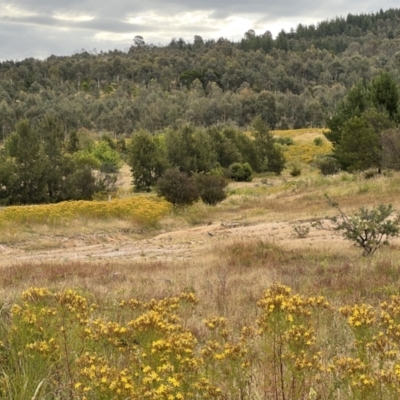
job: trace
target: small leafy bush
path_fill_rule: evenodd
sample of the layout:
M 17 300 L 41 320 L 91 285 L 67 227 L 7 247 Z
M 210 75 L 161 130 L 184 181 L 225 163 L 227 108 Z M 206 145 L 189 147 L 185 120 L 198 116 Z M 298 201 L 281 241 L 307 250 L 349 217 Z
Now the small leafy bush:
M 122 164 L 120 155 L 115 149 L 111 147 L 108 141 L 103 140 L 97 143 L 96 143 L 94 148 L 92 152 L 91 152 L 95 157 L 102 164 L 112 164 L 117 171 L 120 168 Z
M 101 141 L 107 142 L 109 147 L 113 150 L 117 150 L 117 145 L 116 143 L 109 134 L 105 133 L 101 135 Z
M 308 235 L 310 231 L 310 227 L 309 226 L 299 225 L 295 225 L 294 227 L 293 225 L 293 230 L 297 235 L 301 239 L 306 237 Z
M 391 204 L 387 205 L 382 204 L 369 210 L 361 206 L 358 212 L 353 215 L 349 216 L 342 211 L 338 204 L 334 202 L 327 196 L 328 201 L 330 205 L 339 211 L 339 215 L 330 219 L 334 224 L 334 230 L 341 231 L 345 239 L 352 241 L 355 245 L 362 248 L 364 256 L 369 256 L 375 253 L 381 246 L 389 244 L 389 238 L 394 237 L 399 235 L 399 228 L 400 218 L 399 214 L 396 218 L 391 218 L 393 212 L 393 208 Z
M 252 169 L 249 163 L 235 163 L 230 166 L 231 178 L 232 179 L 236 181 L 247 182 L 251 182 L 252 180 Z
M 283 145 L 290 146 L 294 144 L 294 142 L 292 138 L 290 137 L 278 137 L 274 138 L 275 142 L 280 144 Z
M 158 179 L 156 188 L 158 195 L 164 197 L 169 202 L 176 206 L 181 206 L 190 205 L 199 199 L 200 195 L 193 177 L 189 177 L 186 173 L 181 172 L 176 168 L 170 168 L 172 169 L 167 169 L 162 177 Z
M 313 141 L 313 143 L 317 146 L 322 146 L 323 142 L 323 139 L 320 137 L 316 137 Z
M 224 190 L 228 183 L 226 179 L 222 176 L 216 175 L 211 175 L 199 174 L 195 176 L 195 181 L 200 197 L 205 204 L 211 205 L 215 205 L 222 201 L 226 198 L 226 194 Z
M 333 175 L 339 172 L 340 170 L 339 164 L 335 158 L 331 156 L 325 156 L 320 158 L 317 162 L 317 166 L 321 173 L 326 176 L 329 175 Z
M 293 166 L 292 170 L 290 171 L 290 175 L 294 177 L 302 175 L 301 174 L 301 169 L 297 166 Z
M 226 179 L 226 180 L 230 180 L 231 178 L 231 173 L 229 169 L 230 168 L 225 168 L 223 167 L 217 162 L 213 169 L 211 169 L 207 175 L 214 175 L 220 176 Z

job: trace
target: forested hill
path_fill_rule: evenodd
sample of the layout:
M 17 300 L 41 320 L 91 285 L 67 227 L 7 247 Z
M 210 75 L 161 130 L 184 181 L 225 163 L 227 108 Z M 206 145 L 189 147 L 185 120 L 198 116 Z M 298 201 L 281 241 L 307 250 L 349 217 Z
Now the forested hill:
M 370 32 L 375 36 L 392 39 L 398 36 L 399 32 L 400 9 L 390 9 L 384 12 L 383 10 L 374 14 L 364 14 L 356 15 L 348 14 L 347 18 L 341 17 L 337 17 L 331 20 L 322 21 L 315 25 L 314 24 L 307 26 L 300 23 L 295 30 L 289 32 L 281 31 L 278 35 L 277 39 L 272 43 L 267 39 L 270 35 L 266 34 L 259 36 L 252 35 L 250 30 L 250 37 L 245 37 L 241 43 L 241 48 L 255 50 L 258 48 L 262 48 L 267 51 L 274 47 L 285 50 L 300 51 L 305 51 L 312 43 L 315 47 L 332 51 L 336 54 L 344 51 L 351 43 L 356 38 L 360 38 Z
M 4 139 L 12 132 L 17 121 L 26 118 L 34 124 L 46 113 L 55 115 L 60 119 L 67 133 L 82 127 L 99 131 L 108 131 L 116 136 L 125 135 L 142 128 L 154 132 L 169 127 L 179 127 L 187 123 L 202 126 L 232 122 L 240 127 L 245 127 L 259 115 L 273 128 L 288 128 L 325 126 L 325 121 L 335 110 L 337 105 L 353 85 L 361 81 L 369 82 L 382 71 L 389 71 L 396 83 L 400 84 L 400 9 L 393 9 L 372 14 L 350 15 L 308 26 L 299 24 L 295 31 L 281 31 L 275 39 L 269 32 L 259 35 L 249 30 L 241 41 L 233 42 L 223 39 L 205 41 L 198 35 L 189 43 L 181 39 L 173 39 L 168 46 L 147 45 L 144 38 L 136 37 L 129 51 L 96 52 L 83 50 L 71 56 L 52 56 L 42 61 L 31 58 L 20 61 L 7 61 L 0 63 L 0 139 Z

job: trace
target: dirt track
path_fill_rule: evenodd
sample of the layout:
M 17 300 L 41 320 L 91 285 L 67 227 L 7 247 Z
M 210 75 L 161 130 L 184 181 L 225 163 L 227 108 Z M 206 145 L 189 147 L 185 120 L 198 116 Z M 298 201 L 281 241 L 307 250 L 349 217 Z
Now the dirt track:
M 308 246 L 330 246 L 344 241 L 338 234 L 327 231 L 317 230 L 312 228 L 306 238 L 300 239 L 292 229 L 296 223 L 280 222 L 272 222 L 243 226 L 236 222 L 218 223 L 160 234 L 152 238 L 135 240 L 127 236 L 122 235 L 98 238 L 94 236 L 81 236 L 73 239 L 69 238 L 58 239 L 50 238 L 54 244 L 47 249 L 40 248 L 36 249 L 28 243 L 23 246 L 16 245 L 11 247 L 0 244 L 1 261 L 2 265 L 19 262 L 34 261 L 99 259 L 106 260 L 131 260 L 140 259 L 165 260 L 194 259 L 210 252 L 217 246 L 237 240 L 256 239 L 271 241 L 293 248 Z

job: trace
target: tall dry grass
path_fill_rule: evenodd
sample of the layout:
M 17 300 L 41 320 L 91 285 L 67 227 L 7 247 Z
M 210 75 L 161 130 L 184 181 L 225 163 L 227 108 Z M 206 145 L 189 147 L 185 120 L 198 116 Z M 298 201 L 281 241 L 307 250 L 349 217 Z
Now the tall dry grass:
M 6 398 L 85 398 L 84 388 L 88 388 L 87 398 L 139 398 L 125 392 L 118 397 L 109 385 L 102 393 L 101 379 L 114 379 L 108 383 L 122 384 L 115 376 L 137 377 L 138 393 L 142 393 L 152 374 L 140 375 L 149 365 L 168 371 L 160 377 L 165 387 L 155 380 L 148 389 L 148 398 L 180 398 L 175 385 L 184 381 L 185 374 L 178 359 L 173 358 L 173 374 L 165 367 L 165 353 L 150 362 L 140 352 L 158 351 L 171 337 L 161 328 L 141 335 L 139 341 L 129 321 L 142 316 L 122 311 L 118 305 L 134 298 L 158 311 L 166 298 L 176 298 L 181 293 L 193 293 L 199 301 L 196 307 L 183 308 L 178 315 L 182 322 L 171 326 L 182 340 L 196 339 L 196 346 L 186 349 L 193 362 L 199 363 L 195 373 L 186 371 L 191 387 L 204 384 L 195 394 L 200 398 L 249 399 L 398 399 L 400 391 L 400 347 L 396 334 L 400 329 L 396 306 L 400 292 L 400 243 L 395 240 L 372 258 L 361 257 L 358 249 L 329 233 L 322 239 L 310 233 L 310 238 L 298 239 L 287 229 L 287 239 L 278 241 L 272 237 L 227 237 L 207 246 L 197 259 L 133 260 L 126 259 L 88 260 L 20 261 L 0 265 L 0 299 L 1 305 L 0 354 L 1 384 L 10 385 L 1 394 Z M 120 219 L 93 220 L 67 225 L 28 223 L 0 233 L 0 243 L 28 251 L 51 249 L 79 236 L 84 243 L 108 242 L 122 237 L 133 241 L 163 232 L 181 230 L 184 238 L 186 228 L 211 222 L 234 221 L 241 226 L 281 222 L 289 227 L 295 223 L 308 223 L 334 213 L 325 200 L 325 193 L 339 203 L 346 212 L 383 203 L 391 203 L 400 210 L 400 176 L 397 172 L 367 180 L 363 174 L 351 175 L 344 173 L 329 177 L 320 176 L 315 172 L 292 179 L 286 170 L 282 176 L 263 176 L 250 183 L 230 185 L 228 198 L 213 208 L 200 203 L 186 209 L 173 211 L 159 220 L 157 226 L 145 229 L 141 225 Z M 73 289 L 96 306 L 95 314 L 76 324 L 75 311 L 71 314 L 71 330 L 59 339 L 66 350 L 62 353 L 54 347 L 54 354 L 60 364 L 47 362 L 52 358 L 40 357 L 40 351 L 46 352 L 56 328 L 48 324 L 49 336 L 32 329 L 32 337 L 24 336 L 24 313 L 13 320 L 12 304 L 24 305 L 19 296 L 31 287 L 47 287 L 51 293 Z M 36 351 L 35 369 L 28 356 L 18 363 L 18 350 L 23 354 L 27 349 Z M 84 334 L 95 318 L 101 319 L 99 331 Z M 28 310 L 38 316 L 50 307 L 44 304 Z M 320 295 L 331 305 L 320 311 L 316 302 Z M 284 291 L 276 282 L 291 287 L 293 296 L 277 293 Z M 295 308 L 283 307 L 274 314 L 274 306 L 283 301 Z M 10 339 L 13 325 L 18 334 L 12 347 Z M 143 366 L 128 373 L 125 367 L 130 364 Z M 167 317 L 176 322 L 177 315 L 163 309 Z M 89 372 L 93 365 L 95 373 L 91 384 Z
M 196 338 L 195 355 L 198 351 L 213 360 L 206 372 L 207 379 L 221 391 L 221 396 L 211 390 L 200 398 L 243 398 L 299 399 L 314 391 L 322 398 L 345 399 L 396 399 L 398 395 L 396 380 L 391 378 L 390 384 L 378 380 L 380 369 L 376 367 L 374 359 L 381 353 L 358 353 L 357 340 L 365 340 L 365 350 L 374 343 L 373 337 L 381 329 L 392 347 L 389 331 L 379 328 L 378 321 L 366 324 L 361 337 L 340 313 L 342 306 L 349 313 L 354 313 L 353 304 L 371 308 L 373 315 L 379 315 L 380 304 L 390 301 L 390 296 L 400 294 L 400 246 L 391 246 L 370 259 L 361 257 L 358 251 L 350 246 L 335 246 L 291 248 L 261 239 L 237 239 L 216 245 L 204 258 L 194 261 L 142 262 L 132 261 L 20 263 L 3 267 L 0 276 L 0 297 L 2 301 L 1 367 L 6 372 L 7 382 L 16 386 L 13 392 L 31 398 L 41 381 L 45 382 L 38 392 L 42 397 L 57 389 L 63 398 L 74 398 L 81 395 L 80 383 L 90 390 L 87 398 L 99 398 L 97 379 L 114 379 L 125 364 L 114 364 L 120 369 L 106 375 L 99 373 L 105 368 L 104 359 L 112 363 L 115 357 L 110 343 L 101 351 L 96 335 L 103 335 L 111 343 L 120 343 L 119 329 L 124 327 L 136 337 L 117 305 L 133 298 L 143 302 L 161 301 L 185 293 L 194 293 L 199 302 L 195 309 L 185 309 L 182 315 L 185 329 Z M 22 292 L 33 286 L 63 292 L 70 288 L 90 298 L 90 303 L 96 304 L 95 317 L 107 328 L 81 342 L 81 332 L 89 322 L 80 321 L 82 325 L 75 325 L 74 315 L 65 339 L 57 339 L 57 347 L 51 348 L 54 327 L 48 324 L 43 329 L 44 341 L 39 342 L 32 324 L 32 336 L 23 337 L 23 320 L 13 318 L 15 328 L 13 346 L 8 348 L 7 323 L 13 303 L 22 304 L 18 298 Z M 257 304 L 275 281 L 289 286 L 305 300 L 322 296 L 333 308 L 321 312 L 311 307 L 312 319 L 304 319 L 302 312 L 282 310 L 271 322 L 265 322 L 259 335 L 253 336 L 251 329 L 258 331 L 257 322 L 264 314 Z M 12 376 L 12 349 L 25 349 L 18 346 L 28 346 L 27 355 L 34 351 L 37 368 L 32 370 L 29 358 L 22 357 L 26 381 L 19 375 Z M 57 361 L 64 372 L 58 375 L 55 364 L 44 363 L 41 352 L 57 355 L 63 341 L 68 349 Z M 250 335 L 242 342 L 243 346 L 235 359 L 227 359 L 223 349 L 237 344 L 243 328 Z M 229 338 L 223 329 L 211 334 L 204 324 L 205 320 L 212 321 L 212 326 L 221 321 L 229 327 Z M 19 315 L 40 315 L 53 309 L 44 303 Z M 386 373 L 391 371 L 388 365 L 400 362 L 399 354 L 382 355 Z M 153 344 L 163 339 L 169 340 L 167 333 L 148 331 Z M 304 334 L 311 340 L 309 345 L 304 342 L 291 342 L 291 335 Z M 85 382 L 87 369 L 92 365 L 97 371 L 91 380 Z M 75 345 L 86 348 L 87 358 L 77 357 Z M 169 381 L 182 379 L 181 372 L 164 377 Z M 152 399 L 158 398 L 160 386 L 155 384 L 149 390 L 154 391 Z M 153 367 L 162 368 L 162 359 L 150 361 Z M 201 375 L 191 376 L 193 388 L 198 384 Z M 126 336 L 128 349 L 139 347 Z M 143 332 L 139 344 L 149 349 Z M 104 389 L 104 396 L 119 397 Z M 348 379 L 352 380 L 360 386 L 348 386 Z M 315 363 L 300 368 L 296 363 Z M 246 378 L 240 385 L 236 374 Z M 350 365 L 360 365 L 354 374 Z M 103 358 L 89 359 L 89 355 L 98 357 L 101 352 Z M 118 358 L 128 356 L 125 349 Z M 71 370 L 71 374 L 65 374 L 67 364 Z M 292 388 L 304 388 L 297 394 Z M 371 387 L 362 379 L 371 380 Z M 275 339 L 277 347 L 270 347 Z M 148 360 L 140 359 L 145 366 Z M 251 363 L 246 364 L 250 354 Z

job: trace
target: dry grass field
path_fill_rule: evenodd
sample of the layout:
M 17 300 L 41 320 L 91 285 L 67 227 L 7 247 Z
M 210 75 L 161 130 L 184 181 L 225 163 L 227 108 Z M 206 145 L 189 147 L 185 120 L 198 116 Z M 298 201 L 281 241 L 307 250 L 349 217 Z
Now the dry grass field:
M 8 225 L 0 231 L 0 296 L 3 325 L 0 335 L 0 368 L 3 372 L 1 398 L 97 399 L 124 398 L 176 399 L 185 398 L 257 399 L 398 399 L 400 391 L 400 324 L 397 303 L 400 297 L 400 240 L 396 238 L 370 258 L 361 256 L 361 251 L 335 231 L 316 229 L 311 224 L 336 214 L 323 195 L 328 194 L 349 214 L 360 208 L 392 203 L 396 210 L 400 210 L 400 174 L 393 172 L 366 180 L 363 174 L 353 175 L 342 173 L 328 177 L 321 176 L 312 165 L 312 157 L 321 153 L 321 146 L 313 145 L 313 139 L 322 135 L 318 129 L 298 132 L 277 132 L 283 136 L 291 136 L 295 143 L 286 152 L 301 165 L 302 175 L 293 178 L 286 169 L 281 176 L 265 175 L 247 183 L 233 183 L 228 185 L 228 198 L 213 208 L 200 203 L 181 210 L 172 210 L 151 223 L 119 216 L 104 218 L 74 218 L 49 224 L 30 220 Z M 53 341 L 43 333 L 35 333 L 31 315 L 38 320 L 44 309 L 57 315 L 65 291 L 71 289 L 89 299 L 99 309 L 97 316 L 109 327 L 94 334 L 93 316 L 81 317 L 89 310 L 79 311 L 82 321 L 60 339 L 54 354 L 64 348 L 56 360 L 69 371 L 60 375 L 45 366 L 51 351 L 37 349 L 39 339 L 49 347 Z M 132 362 L 133 352 L 116 340 L 131 340 L 124 332 L 142 331 L 125 312 L 119 311 L 118 304 L 127 304 L 133 298 L 142 303 L 145 309 L 160 312 L 172 325 L 170 332 L 164 326 L 148 332 L 153 341 L 134 338 L 134 352 L 143 344 L 143 354 L 135 353 L 135 362 L 141 362 L 142 373 L 148 367 L 158 373 L 159 380 L 130 371 L 125 363 Z M 156 342 L 173 336 L 171 332 L 196 338 L 191 350 L 185 350 L 199 367 L 183 367 L 179 358 L 167 362 L 175 367 L 167 371 L 165 355 L 147 364 L 145 352 L 157 354 Z M 25 371 L 30 377 L 26 383 L 13 365 L 11 344 L 37 350 L 38 354 L 45 354 L 42 375 Z M 182 293 L 193 294 L 197 298 L 195 308 L 182 307 L 178 323 L 174 313 L 179 307 L 166 306 L 163 299 L 177 299 Z M 11 317 L 15 336 L 28 326 L 33 336 L 15 343 L 6 340 Z M 122 171 L 119 197 L 129 197 L 129 168 Z M 33 287 L 46 288 L 55 295 L 27 292 L 21 300 L 21 293 Z M 310 228 L 309 233 L 302 239 L 295 231 L 296 227 Z M 123 374 L 129 375 L 125 388 L 118 389 Z M 69 318 L 74 322 L 78 306 L 74 305 Z M 79 336 L 80 351 L 71 344 Z M 102 364 L 103 373 L 96 372 L 94 366 Z M 14 302 L 21 307 L 9 313 Z M 100 345 L 104 334 L 109 344 Z M 59 329 L 48 322 L 48 330 Z M 111 334 L 111 323 L 118 325 Z M 90 362 L 88 357 L 103 357 Z M 110 380 L 102 387 L 101 379 Z M 81 364 L 74 367 L 76 358 Z

